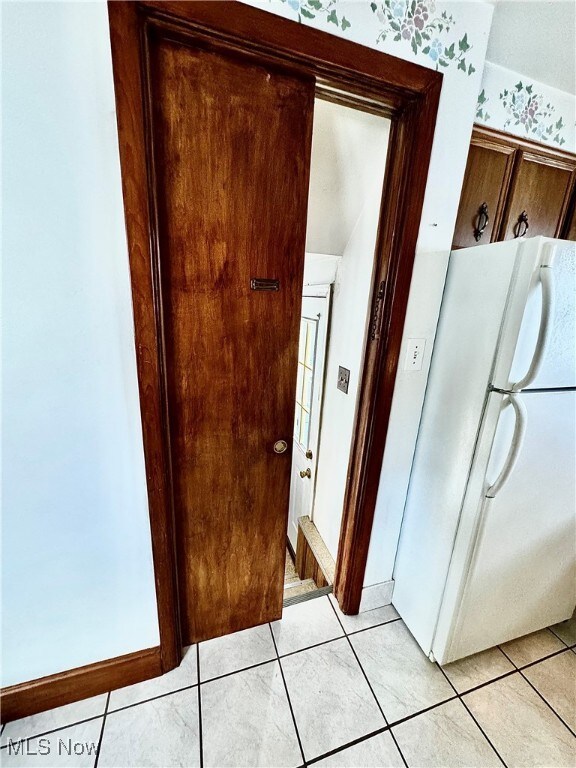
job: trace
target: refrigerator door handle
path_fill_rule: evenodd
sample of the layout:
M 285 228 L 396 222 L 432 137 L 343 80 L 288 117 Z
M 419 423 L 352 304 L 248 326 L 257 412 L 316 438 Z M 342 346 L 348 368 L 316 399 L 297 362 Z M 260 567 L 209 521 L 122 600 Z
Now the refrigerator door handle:
M 526 426 L 526 410 L 523 402 L 513 394 L 508 395 L 503 407 L 506 407 L 509 403 L 513 407 L 515 414 L 515 425 L 510 450 L 504 466 L 496 480 L 486 491 L 486 498 L 494 498 L 506 483 L 515 466 L 523 442 Z
M 534 354 L 529 369 L 523 378 L 511 387 L 512 392 L 518 392 L 525 388 L 534 380 L 538 373 L 547 347 L 554 315 L 555 293 L 553 270 L 550 265 L 544 265 L 540 267 L 540 280 L 542 291 L 542 302 L 540 326 Z

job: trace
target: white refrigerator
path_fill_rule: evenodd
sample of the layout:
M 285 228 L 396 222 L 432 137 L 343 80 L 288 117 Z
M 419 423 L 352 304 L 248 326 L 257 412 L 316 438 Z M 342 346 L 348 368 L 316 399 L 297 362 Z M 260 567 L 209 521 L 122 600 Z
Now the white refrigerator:
M 576 604 L 576 243 L 539 237 L 491 244 L 452 252 L 450 261 L 395 566 L 393 603 L 425 653 L 440 663 L 450 662 L 569 618 Z

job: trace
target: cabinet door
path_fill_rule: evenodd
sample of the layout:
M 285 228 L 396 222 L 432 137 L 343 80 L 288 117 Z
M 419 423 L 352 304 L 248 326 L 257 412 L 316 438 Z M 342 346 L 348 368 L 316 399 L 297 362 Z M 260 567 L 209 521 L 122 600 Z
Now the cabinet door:
M 498 232 L 510 179 L 515 148 L 473 137 L 469 153 L 454 236 L 453 248 L 467 247 L 490 242 L 495 239 Z M 488 219 L 482 234 L 478 231 L 486 219 L 481 214 L 481 209 L 484 204 Z
M 536 153 L 520 151 L 517 158 L 505 218 L 499 239 L 506 240 L 525 234 L 530 237 L 539 235 L 553 237 L 559 237 L 574 181 L 576 162 L 569 159 L 547 157 Z
M 576 241 L 576 189 L 575 189 L 572 196 L 572 201 L 568 215 L 564 223 L 562 238 L 568 240 Z

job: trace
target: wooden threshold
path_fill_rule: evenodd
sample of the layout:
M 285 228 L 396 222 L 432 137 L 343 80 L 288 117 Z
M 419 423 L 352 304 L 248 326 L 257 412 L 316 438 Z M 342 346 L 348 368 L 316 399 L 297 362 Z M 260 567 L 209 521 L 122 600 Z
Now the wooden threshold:
M 307 515 L 299 518 L 298 523 L 298 533 L 297 548 L 295 564 L 296 570 L 301 579 L 312 579 L 318 588 L 322 588 L 334 585 L 335 563 L 316 527 Z
M 162 673 L 160 651 L 160 647 L 153 647 L 52 675 L 0 689 L 1 711 L 2 724 L 17 719 L 130 685 L 158 676 Z

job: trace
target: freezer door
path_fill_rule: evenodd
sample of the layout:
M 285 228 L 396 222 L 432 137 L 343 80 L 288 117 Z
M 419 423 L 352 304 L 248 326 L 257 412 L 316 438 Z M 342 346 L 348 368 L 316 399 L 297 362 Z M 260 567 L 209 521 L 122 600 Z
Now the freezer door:
M 512 406 L 508 397 L 493 392 L 489 397 L 485 420 L 471 477 L 470 488 L 463 510 L 461 529 L 457 537 L 433 648 L 434 656 L 442 663 L 458 659 L 571 617 L 576 602 L 576 391 L 534 392 L 513 395 L 517 407 Z M 490 424 L 498 410 L 500 414 L 495 434 Z M 479 479 L 483 472 L 482 489 L 478 495 Z
M 503 390 L 554 389 L 576 386 L 576 243 L 545 238 L 535 238 L 523 244 L 521 255 L 522 261 L 512 284 L 496 360 L 493 385 Z M 538 247 L 538 256 L 534 259 L 534 247 Z

